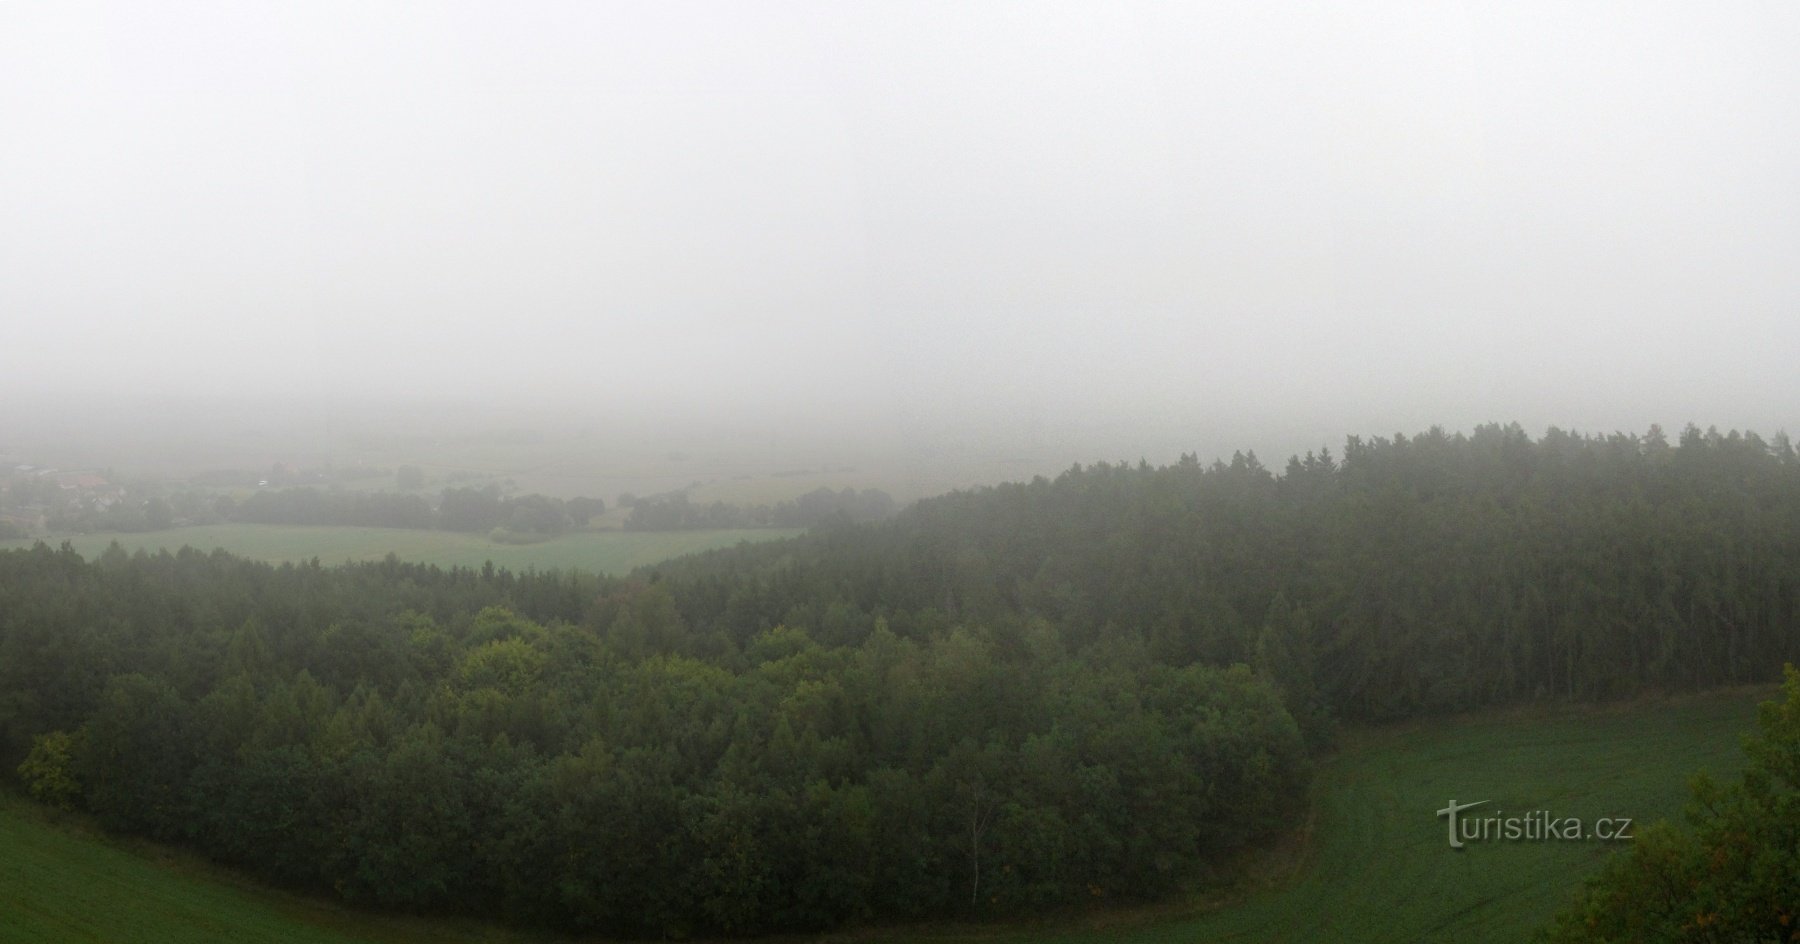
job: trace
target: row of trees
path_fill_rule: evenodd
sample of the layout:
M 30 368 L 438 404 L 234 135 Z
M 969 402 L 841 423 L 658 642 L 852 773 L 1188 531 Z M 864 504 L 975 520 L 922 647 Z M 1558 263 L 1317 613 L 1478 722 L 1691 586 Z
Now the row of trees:
M 560 499 L 539 494 L 507 497 L 496 485 L 445 488 L 435 500 L 412 491 L 360 491 L 306 486 L 256 491 L 243 499 L 191 491 L 129 499 L 101 510 L 77 506 L 61 508 L 46 518 L 51 531 L 134 532 L 167 528 L 176 523 L 203 524 L 225 522 L 433 529 L 467 532 L 498 532 L 498 536 L 548 537 L 583 527 L 606 510 L 605 501 L 595 498 Z M 625 528 L 638 531 L 759 528 L 809 528 L 832 522 L 873 522 L 891 517 L 898 507 L 889 493 L 876 489 L 831 489 L 822 487 L 791 501 L 752 505 L 692 502 L 684 491 L 632 500 Z
M 792 500 L 769 505 L 736 505 L 718 501 L 703 504 L 691 502 L 685 492 L 635 499 L 626 523 L 627 530 L 654 531 L 768 527 L 787 528 L 810 528 L 830 523 L 863 523 L 883 520 L 895 514 L 897 506 L 891 495 L 879 489 L 833 489 L 821 487 Z
M 224 522 L 429 529 L 547 537 L 583 527 L 606 510 L 604 500 L 584 497 L 561 499 L 537 494 L 506 496 L 496 485 L 445 488 L 435 500 L 416 493 L 314 488 L 310 486 L 259 490 L 243 498 L 190 490 L 157 495 L 134 489 L 121 500 L 96 508 L 91 503 L 69 502 L 56 506 L 44 518 L 51 531 L 134 532 L 165 529 L 178 523 L 205 524 Z M 1 495 L 0 512 L 35 498 L 30 478 L 15 479 Z
M 497 530 L 522 535 L 551 536 L 585 526 L 591 518 L 604 512 L 605 501 L 595 498 L 561 499 L 538 494 L 504 496 L 496 485 L 444 489 L 435 505 L 422 495 L 399 492 L 324 491 L 307 487 L 256 492 L 238 502 L 222 497 L 216 504 L 217 512 L 227 520 L 276 524 L 341 525 L 445 530 L 464 532 L 488 532 Z

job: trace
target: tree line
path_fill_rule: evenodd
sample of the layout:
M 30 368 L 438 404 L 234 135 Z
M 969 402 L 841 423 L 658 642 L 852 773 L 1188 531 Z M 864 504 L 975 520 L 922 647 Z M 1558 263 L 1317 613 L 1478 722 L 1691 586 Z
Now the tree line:
M 565 499 L 536 494 L 510 496 L 493 485 L 445 488 L 435 499 L 412 491 L 365 491 L 304 486 L 258 490 L 244 497 L 189 491 L 135 497 L 100 510 L 75 506 L 59 508 L 45 518 L 51 531 L 134 532 L 165 529 L 179 524 L 244 523 L 353 526 L 492 533 L 498 538 L 542 539 L 582 528 L 607 510 L 603 499 L 584 497 Z M 692 501 L 685 491 L 643 497 L 621 496 L 621 505 L 631 508 L 624 528 L 635 531 L 773 528 L 803 529 L 840 521 L 859 523 L 891 518 L 898 506 L 892 496 L 880 489 L 820 488 L 792 500 L 753 505 Z M 16 483 L 0 496 L 0 511 L 33 496 L 23 484 Z M 0 532 L 0 538 L 29 537 L 23 527 Z
M 220 498 L 219 512 L 229 520 L 273 524 L 346 525 L 480 532 L 499 531 L 522 535 L 553 536 L 586 526 L 592 517 L 603 513 L 606 505 L 602 499 L 581 497 L 563 499 L 537 494 L 506 496 L 495 485 L 444 489 L 435 505 L 421 495 L 399 492 L 323 491 L 307 487 L 255 492 L 240 501 Z
M 479 487 L 454 487 L 443 490 L 436 499 L 408 492 L 325 489 L 307 486 L 258 490 L 244 497 L 193 491 L 137 496 L 99 511 L 77 507 L 63 508 L 47 516 L 46 524 L 52 531 L 135 532 L 166 529 L 173 526 L 231 522 L 296 525 L 372 527 L 494 533 L 496 537 L 548 538 L 587 526 L 591 519 L 605 512 L 603 499 L 582 497 L 564 499 L 538 494 L 507 496 L 495 484 Z
M 707 503 L 692 502 L 684 491 L 633 499 L 626 523 L 626 530 L 659 531 L 769 527 L 782 528 L 810 528 L 833 522 L 863 523 L 883 520 L 895 514 L 897 506 L 892 496 L 882 490 L 845 488 L 841 490 L 820 487 L 795 499 L 774 504 L 737 505 L 718 501 Z

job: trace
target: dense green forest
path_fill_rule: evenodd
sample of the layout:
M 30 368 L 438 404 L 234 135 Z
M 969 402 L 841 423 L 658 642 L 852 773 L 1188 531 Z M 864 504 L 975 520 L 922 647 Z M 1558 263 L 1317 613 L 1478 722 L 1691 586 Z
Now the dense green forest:
M 742 644 L 692 633 L 660 584 L 374 564 L 340 568 L 272 567 L 217 554 L 82 557 L 42 547 L 0 555 L 0 718 L 9 760 L 36 746 L 22 769 L 34 793 L 91 809 L 108 827 L 188 843 L 280 882 L 333 889 L 352 900 L 404 907 L 474 909 L 530 922 L 640 934 L 826 927 L 854 918 L 1005 912 L 1055 902 L 1167 892 L 1219 854 L 1279 828 L 1307 778 L 1301 737 L 1270 687 L 1246 669 L 1156 665 L 1128 646 L 1068 655 L 1045 624 L 959 628 L 906 638 L 878 623 L 855 645 L 822 646 L 795 628 L 755 632 Z
M 1169 467 L 1119 463 L 1077 467 L 1055 478 L 957 493 L 922 503 L 885 528 L 819 530 L 795 541 L 713 552 L 662 566 L 691 627 L 733 634 L 782 621 L 828 640 L 848 640 L 876 614 L 901 624 L 984 623 L 1007 618 L 1045 619 L 1073 651 L 1101 639 L 1143 646 L 1159 664 L 1251 664 L 1282 685 L 1297 710 L 1376 720 L 1551 696 L 1588 699 L 1772 679 L 1800 650 L 1800 460 L 1788 439 L 1687 428 L 1672 445 L 1661 431 L 1588 437 L 1553 429 L 1536 441 L 1516 426 L 1488 425 L 1467 436 L 1435 429 L 1414 437 L 1349 438 L 1341 461 L 1326 450 L 1291 459 L 1277 476 L 1250 454 L 1207 465 L 1190 456 Z
M 46 547 L 0 554 L 0 760 L 44 800 L 86 807 L 112 828 L 185 842 L 277 881 L 390 907 L 499 913 L 519 922 L 650 936 L 825 928 L 858 921 L 989 915 L 1160 897 L 1214 876 L 1232 852 L 1290 829 L 1308 782 L 1308 749 L 1328 742 L 1334 718 L 1391 718 L 1536 698 L 1594 698 L 1773 678 L 1800 655 L 1800 460 L 1786 439 L 1699 431 L 1593 437 L 1492 426 L 1466 434 L 1348 440 L 1341 461 L 1322 449 L 1273 473 L 1248 454 L 1221 463 L 1107 464 L 921 502 L 887 521 L 858 524 L 839 516 L 803 537 L 681 559 L 625 578 L 379 564 L 271 567 L 215 553 L 82 557 Z

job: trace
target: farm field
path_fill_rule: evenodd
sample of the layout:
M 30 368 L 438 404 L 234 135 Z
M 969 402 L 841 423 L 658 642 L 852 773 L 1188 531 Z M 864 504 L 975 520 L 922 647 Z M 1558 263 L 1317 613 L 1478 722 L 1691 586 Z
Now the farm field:
M 1510 711 L 1349 732 L 1341 753 L 1320 768 L 1312 847 L 1295 879 L 1241 901 L 1191 918 L 1033 935 L 1028 939 L 1045 944 L 1316 941 L 1522 941 L 1545 924 L 1619 843 L 1588 841 L 1498 841 L 1448 848 L 1445 819 L 1434 815 L 1450 802 L 1490 801 L 1477 812 L 1547 810 L 1556 817 L 1633 818 L 1636 830 L 1660 818 L 1679 818 L 1692 774 L 1703 769 L 1720 778 L 1734 777 L 1742 767 L 1740 736 L 1754 728 L 1756 704 L 1776 694 L 1769 688 L 1685 696 L 1663 702 L 1575 709 Z
M 79 552 L 92 558 L 116 540 L 125 551 L 170 549 L 190 546 L 205 550 L 221 547 L 237 555 L 278 563 L 318 559 L 325 564 L 380 559 L 392 552 L 404 560 L 447 566 L 481 567 L 487 561 L 506 569 L 579 569 L 591 572 L 620 573 L 685 554 L 799 534 L 796 530 L 764 529 L 657 532 L 579 531 L 536 544 L 514 545 L 493 542 L 481 535 L 437 531 L 356 527 L 225 524 L 129 534 L 95 534 L 66 537 Z M 33 540 L 0 542 L 0 549 L 32 546 Z M 66 538 L 49 538 L 52 545 Z
M 523 940 L 498 929 L 363 914 L 320 901 L 266 889 L 184 853 L 100 837 L 80 822 L 56 822 L 54 816 L 14 795 L 0 793 L 0 944 L 46 944 L 50 942 L 139 942 L 143 944 L 238 942 L 249 944 L 345 944 L 351 942 L 422 944 L 435 941 L 496 942 Z
M 1271 856 L 1256 887 L 1242 888 L 1214 904 L 1047 919 L 1040 924 L 977 928 L 934 927 L 859 931 L 848 936 L 866 944 L 920 940 L 956 944 L 1242 941 L 1517 941 L 1541 925 L 1617 844 L 1583 841 L 1489 842 L 1451 851 L 1437 810 L 1449 800 L 1482 800 L 1512 813 L 1546 809 L 1559 817 L 1631 817 L 1641 824 L 1679 813 L 1694 770 L 1732 776 L 1740 766 L 1739 735 L 1753 727 L 1754 706 L 1773 689 L 1730 691 L 1610 707 L 1515 710 L 1346 732 L 1341 752 L 1321 766 L 1312 821 L 1293 850 Z M 501 942 L 539 940 L 487 926 L 371 916 L 315 899 L 264 889 L 177 852 L 93 836 L 78 818 L 64 823 L 17 798 L 0 796 L 0 943 L 75 941 Z

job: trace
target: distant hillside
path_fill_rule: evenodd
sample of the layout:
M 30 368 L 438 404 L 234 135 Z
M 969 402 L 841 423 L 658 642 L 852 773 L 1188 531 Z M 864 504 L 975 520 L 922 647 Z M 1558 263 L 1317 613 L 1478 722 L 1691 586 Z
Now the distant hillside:
M 881 616 L 900 633 L 950 625 L 1045 619 L 1068 647 L 1132 639 L 1160 663 L 1252 664 L 1280 679 L 1300 711 L 1379 719 L 1543 697 L 1608 698 L 1641 691 L 1777 680 L 1783 662 L 1800 658 L 1800 461 L 1788 439 L 1687 428 L 1673 444 L 1660 431 L 1590 437 L 1554 430 L 1535 441 L 1516 426 L 1491 425 L 1464 436 L 1434 429 L 1415 437 L 1349 439 L 1341 460 L 1326 449 L 1290 460 L 1278 475 L 1250 454 L 1206 465 L 1190 456 L 1169 467 L 1103 463 L 1024 483 L 961 492 L 922 502 L 885 526 L 823 531 L 797 540 L 679 559 L 657 568 L 690 626 L 740 639 L 777 623 L 804 628 L 824 641 L 855 640 Z

